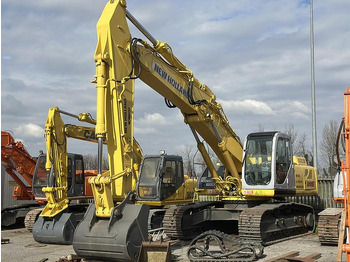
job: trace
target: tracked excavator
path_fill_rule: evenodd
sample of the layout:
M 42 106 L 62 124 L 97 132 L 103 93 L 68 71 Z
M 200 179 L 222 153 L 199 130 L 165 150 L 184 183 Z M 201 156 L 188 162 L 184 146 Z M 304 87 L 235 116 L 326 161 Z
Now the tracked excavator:
M 42 189 L 47 186 L 47 177 L 45 169 L 46 155 L 42 151 L 38 157 L 32 157 L 20 141 L 15 141 L 10 133 L 2 131 L 2 164 L 5 168 L 6 172 L 11 176 L 18 185 L 14 188 L 12 197 L 16 200 L 33 200 L 33 203 L 27 203 L 1 209 L 2 225 L 7 226 L 15 224 L 17 220 L 23 220 L 26 228 L 30 231 L 32 231 L 34 224 L 47 201 Z M 75 177 L 77 171 L 82 178 L 96 175 L 96 170 L 85 170 L 77 166 L 83 166 L 83 159 L 82 155 L 68 153 L 68 179 L 69 183 L 68 188 L 68 198 L 72 199 L 77 190 L 78 183 L 85 191 L 85 196 L 92 196 L 91 187 L 85 180 L 85 185 L 82 184 L 82 181 Z M 83 199 L 84 193 L 79 193 L 79 199 Z M 91 136 L 90 133 L 86 133 L 87 138 Z M 89 131 L 93 134 L 94 130 L 92 129 Z
M 89 183 L 87 183 L 89 178 L 97 175 L 97 171 L 89 170 L 84 170 L 84 164 L 82 155 L 68 153 L 68 138 L 74 138 L 80 140 L 91 142 L 96 142 L 94 128 L 69 124 L 64 124 L 61 115 L 69 116 L 90 124 L 94 125 L 95 121 L 88 112 L 77 115 L 72 114 L 54 107 L 49 110 L 47 119 L 45 132 L 47 152 L 39 156 L 33 178 L 33 192 L 36 200 L 47 200 L 45 207 L 32 214 L 29 219 L 36 221 L 33 228 L 33 237 L 38 242 L 60 244 L 71 244 L 76 226 L 82 218 L 88 206 L 86 203 L 74 203 L 72 202 L 90 199 L 92 198 L 92 191 Z M 135 142 L 135 151 L 136 163 L 141 161 L 142 153 Z M 35 219 L 40 212 L 39 219 Z
M 0 174 L 3 175 L 8 175 L 15 181 L 18 186 L 15 186 L 13 190 L 12 197 L 15 200 L 20 200 L 27 201 L 22 204 L 8 207 L 2 207 L 1 212 L 1 226 L 11 226 L 25 219 L 27 213 L 37 208 L 41 205 L 34 201 L 34 196 L 32 190 L 32 180 L 35 167 L 37 162 L 36 158 L 31 156 L 21 141 L 16 141 L 9 132 L 1 131 L 1 163 L 7 174 Z
M 86 200 L 92 198 L 91 189 L 87 181 L 90 176 L 97 175 L 90 171 L 84 171 L 84 164 L 82 155 L 68 153 L 68 137 L 85 141 L 94 142 L 94 131 L 93 127 L 87 127 L 68 124 L 64 124 L 61 115 L 66 115 L 77 119 L 82 122 L 93 124 L 95 123 L 89 113 L 83 113 L 76 115 L 63 111 L 56 107 L 49 109 L 45 127 L 46 153 L 39 156 L 34 173 L 32 186 L 34 195 L 36 200 L 41 201 L 46 200 L 46 205 L 39 210 L 32 211 L 26 219 L 34 223 L 33 228 L 33 237 L 37 242 L 61 244 L 69 244 L 72 242 L 73 234 L 76 225 L 81 219 L 87 208 L 88 204 L 82 203 L 72 203 L 76 200 Z M 54 187 L 49 191 L 47 187 Z
M 155 39 L 136 19 L 126 8 L 126 0 L 108 1 L 97 24 L 98 41 L 94 57 L 96 68 L 95 82 L 97 92 L 96 127 L 95 132 L 98 142 L 98 175 L 89 179 L 93 190 L 94 200 L 74 233 L 73 246 L 78 255 L 87 259 L 98 260 L 123 261 L 136 260 L 139 254 L 141 242 L 147 238 L 147 222 L 149 214 L 149 206 L 158 206 L 162 208 L 171 199 L 187 201 L 191 199 L 193 203 L 172 206 L 165 211 L 162 224 L 167 235 L 171 238 L 189 239 L 209 228 L 221 225 L 238 228 L 241 238 L 254 239 L 266 243 L 306 232 L 314 227 L 314 216 L 312 207 L 300 204 L 283 202 L 271 203 L 271 199 L 294 195 L 317 195 L 317 175 L 315 169 L 307 166 L 304 158 L 293 158 L 290 138 L 278 132 L 254 133 L 247 136 L 244 149 L 240 139 L 232 129 L 222 108 L 211 90 L 194 77 L 193 72 L 177 59 L 168 44 Z M 206 180 L 210 179 L 212 183 L 203 183 L 194 192 L 183 178 L 182 159 L 171 156 L 156 156 L 144 158 L 139 171 L 135 169 L 132 150 L 133 145 L 134 80 L 138 78 L 164 97 L 166 105 L 171 108 L 178 108 L 184 116 L 184 121 L 190 128 L 209 171 Z M 221 176 L 217 172 L 200 137 L 204 139 L 222 162 L 224 169 Z M 110 171 L 102 173 L 102 150 L 104 141 L 107 145 Z M 127 20 L 134 24 L 151 43 L 131 36 Z

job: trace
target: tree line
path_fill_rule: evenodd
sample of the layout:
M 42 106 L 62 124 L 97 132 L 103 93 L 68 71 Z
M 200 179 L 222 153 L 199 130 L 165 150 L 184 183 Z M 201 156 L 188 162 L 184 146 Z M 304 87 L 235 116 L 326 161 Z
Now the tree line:
M 319 159 L 318 174 L 324 176 L 334 176 L 338 171 L 339 167 L 335 160 L 336 153 L 336 145 L 338 132 L 340 123 L 334 120 L 331 120 L 324 125 L 318 146 L 319 150 L 318 155 Z M 299 133 L 293 124 L 289 124 L 280 131 L 290 136 L 294 156 L 299 156 L 304 157 L 309 165 L 313 166 L 314 157 L 311 143 L 309 138 L 305 132 Z M 196 168 L 196 165 L 200 165 L 205 168 L 204 161 L 200 154 L 201 153 L 196 154 L 197 150 L 196 146 L 192 145 L 186 145 L 182 150 L 181 154 L 182 154 L 184 162 L 184 169 L 187 174 L 193 174 L 204 170 Z M 219 160 L 212 150 L 208 147 L 209 154 L 214 164 L 220 162 Z M 261 124 L 258 125 L 254 132 L 264 132 L 266 128 Z M 342 158 L 344 155 L 344 148 L 340 145 L 339 152 Z
M 338 166 L 335 162 L 336 146 L 339 124 L 335 120 L 331 120 L 324 125 L 319 145 L 319 160 L 318 174 L 325 176 L 334 176 L 338 170 Z M 312 145 L 309 141 L 309 138 L 305 132 L 299 133 L 293 124 L 289 124 L 280 131 L 287 134 L 291 137 L 291 142 L 294 155 L 304 157 L 309 165 L 313 165 L 314 156 L 313 154 Z M 201 155 L 198 151 L 196 145 L 185 145 L 181 151 L 181 154 L 183 158 L 184 168 L 185 175 L 196 176 L 201 174 L 205 170 L 206 166 L 204 161 Z M 85 170 L 98 170 L 98 160 L 97 155 L 88 154 L 83 156 L 84 158 L 84 166 Z M 221 162 L 208 145 L 207 150 L 215 166 Z M 103 158 L 103 169 L 108 171 L 108 159 L 105 155 Z M 258 132 L 262 132 L 266 130 L 262 124 L 258 124 L 257 128 L 253 131 Z M 344 157 L 344 150 L 342 146 L 340 146 L 340 155 Z

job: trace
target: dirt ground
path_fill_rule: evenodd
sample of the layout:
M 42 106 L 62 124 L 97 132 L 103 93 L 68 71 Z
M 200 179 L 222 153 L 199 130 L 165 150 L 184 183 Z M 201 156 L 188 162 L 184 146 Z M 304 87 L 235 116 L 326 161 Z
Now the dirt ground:
M 34 241 L 31 234 L 26 229 L 22 228 L 21 229 L 1 230 L 1 237 L 10 239 L 10 244 L 1 244 L 1 261 L 12 262 L 24 261 L 33 262 L 38 262 L 46 258 L 48 262 L 52 262 L 56 261 L 60 258 L 74 253 L 73 247 L 70 245 L 66 246 L 60 245 L 51 245 L 41 244 Z M 337 246 L 321 246 L 319 242 L 316 234 L 309 235 L 282 242 L 266 247 L 264 249 L 265 258 L 258 260 L 262 261 L 284 254 L 290 251 L 299 251 L 301 256 L 306 256 L 312 253 L 321 253 L 322 257 L 316 261 L 323 262 L 336 262 Z M 172 247 L 172 254 L 176 256 L 176 261 L 188 261 L 186 254 L 187 252 L 188 243 L 182 242 Z

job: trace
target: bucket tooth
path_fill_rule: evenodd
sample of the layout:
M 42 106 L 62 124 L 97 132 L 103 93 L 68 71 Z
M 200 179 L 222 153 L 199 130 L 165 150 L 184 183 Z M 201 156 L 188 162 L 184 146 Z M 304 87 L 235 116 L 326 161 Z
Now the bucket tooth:
M 79 224 L 74 234 L 73 247 L 75 251 L 79 256 L 89 260 L 127 261 L 137 261 L 141 249 L 142 241 L 147 241 L 148 229 L 148 223 L 149 207 L 146 205 L 138 205 L 126 203 L 122 203 L 114 208 L 112 214 L 118 214 L 118 216 L 113 216 L 108 219 L 95 217 L 95 205 L 91 203 L 83 219 Z M 120 212 L 115 212 L 117 208 Z

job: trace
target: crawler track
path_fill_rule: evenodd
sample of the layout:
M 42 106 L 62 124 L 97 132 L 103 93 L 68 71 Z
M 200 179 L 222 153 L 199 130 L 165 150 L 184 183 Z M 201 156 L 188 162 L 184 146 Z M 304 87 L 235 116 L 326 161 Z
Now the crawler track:
M 241 239 L 252 241 L 257 241 L 265 245 L 271 244 L 277 241 L 281 241 L 305 234 L 313 230 L 315 223 L 313 208 L 307 205 L 292 203 L 273 203 L 269 204 L 259 204 L 253 207 L 236 210 L 232 209 L 232 212 L 240 212 L 238 224 L 238 229 Z M 175 206 L 168 209 L 165 214 L 163 222 L 164 233 L 171 239 L 182 239 L 180 240 L 192 239 L 205 231 L 212 229 L 216 229 L 214 224 L 209 220 L 196 224 L 195 213 L 200 212 L 204 209 L 207 209 L 206 217 L 211 215 L 210 211 L 220 206 L 218 202 L 201 202 L 198 203 L 180 206 Z
M 148 221 L 148 231 L 156 229 L 164 227 L 163 226 L 163 222 L 165 211 L 164 209 L 151 209 L 149 214 Z
M 243 241 L 237 238 L 233 238 L 226 234 L 222 232 L 214 230 L 210 230 L 201 234 L 193 240 L 190 244 L 187 254 L 190 261 L 195 262 L 215 262 L 219 261 L 224 262 L 245 262 L 252 261 L 258 258 L 261 258 L 263 254 L 263 247 L 260 242 L 247 241 Z
M 294 236 L 304 234 L 313 229 L 314 224 L 313 213 L 313 209 L 309 206 L 292 203 L 282 203 L 280 204 L 264 204 L 251 208 L 246 209 L 240 214 L 239 225 L 239 236 L 243 239 L 258 241 L 266 245 L 267 245 L 278 240 L 288 239 Z
M 194 225 L 190 222 L 186 221 L 186 216 L 193 212 L 197 212 L 213 204 L 212 202 L 201 202 L 194 204 L 182 205 L 170 207 L 166 212 L 164 216 L 163 223 L 164 233 L 171 239 L 179 239 L 183 240 L 192 239 L 206 230 L 202 225 Z
M 44 208 L 36 208 L 38 209 L 34 209 L 28 212 L 26 216 L 24 221 L 25 227 L 26 228 L 31 232 L 32 232 L 33 228 L 34 225 L 37 219 L 37 218 L 43 209 Z
M 174 239 L 184 239 L 185 235 L 182 229 L 182 218 L 184 213 L 186 209 L 185 206 L 176 206 L 169 208 L 166 212 L 163 221 L 164 232 L 169 238 Z

